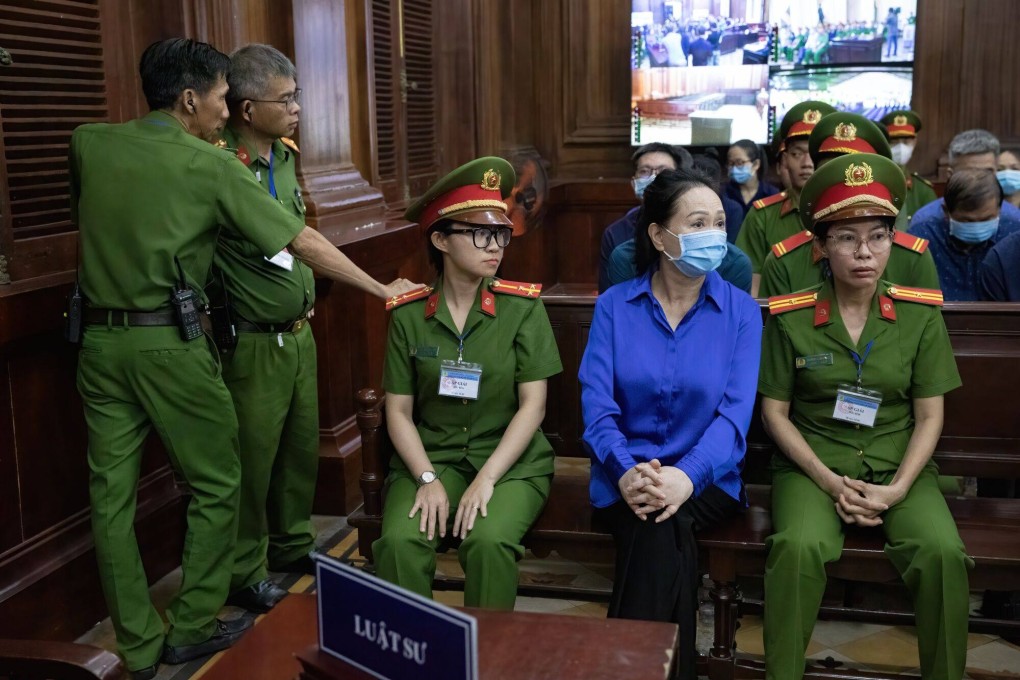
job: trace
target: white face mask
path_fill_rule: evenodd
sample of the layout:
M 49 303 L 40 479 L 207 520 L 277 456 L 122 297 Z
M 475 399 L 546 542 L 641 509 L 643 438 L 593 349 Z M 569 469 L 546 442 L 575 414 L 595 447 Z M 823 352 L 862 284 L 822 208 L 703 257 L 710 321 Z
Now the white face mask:
M 912 146 L 901 142 L 892 145 L 891 149 L 892 155 L 892 160 L 899 165 L 904 166 L 908 163 L 912 156 L 913 148 Z

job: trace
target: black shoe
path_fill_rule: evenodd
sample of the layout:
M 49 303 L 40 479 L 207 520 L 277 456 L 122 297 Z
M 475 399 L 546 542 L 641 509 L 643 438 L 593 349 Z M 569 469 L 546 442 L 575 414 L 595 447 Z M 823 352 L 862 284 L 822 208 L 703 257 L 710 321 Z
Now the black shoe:
M 226 600 L 226 604 L 243 608 L 251 612 L 260 613 L 266 613 L 289 593 L 285 590 L 279 587 L 269 579 L 265 580 L 231 593 Z
M 158 662 L 151 666 L 130 672 L 132 680 L 152 680 L 156 676 L 159 666 Z
M 300 573 L 312 575 L 316 575 L 315 561 L 314 557 L 321 554 L 316 548 L 312 548 L 308 553 L 284 565 L 277 569 L 272 569 L 272 571 L 287 573 Z
M 190 645 L 173 646 L 165 645 L 161 662 L 168 664 L 181 664 L 196 658 L 203 657 L 232 646 L 253 624 L 253 618 L 246 616 L 227 621 L 217 619 L 215 632 L 211 637 L 202 642 Z

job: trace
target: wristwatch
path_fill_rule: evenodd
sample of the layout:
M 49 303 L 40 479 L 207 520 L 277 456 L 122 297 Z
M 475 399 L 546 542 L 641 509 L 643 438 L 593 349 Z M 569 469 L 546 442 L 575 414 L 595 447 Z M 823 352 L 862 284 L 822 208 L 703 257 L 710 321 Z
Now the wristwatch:
M 418 486 L 423 486 L 432 482 L 436 480 L 437 476 L 433 470 L 425 470 L 417 480 Z

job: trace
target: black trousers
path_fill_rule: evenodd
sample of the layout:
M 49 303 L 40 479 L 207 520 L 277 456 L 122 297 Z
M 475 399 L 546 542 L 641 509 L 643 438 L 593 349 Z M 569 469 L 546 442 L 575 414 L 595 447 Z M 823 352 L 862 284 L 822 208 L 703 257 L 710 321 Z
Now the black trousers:
M 613 590 L 608 613 L 609 618 L 633 619 L 672 622 L 679 625 L 679 677 L 683 680 L 696 680 L 696 652 L 695 648 L 699 577 L 697 548 L 693 533 L 712 526 L 741 510 L 743 504 L 713 485 L 698 497 L 689 499 L 672 517 L 661 523 L 655 523 L 656 513 L 641 521 L 623 500 L 605 508 L 596 510 L 597 517 L 613 534 L 616 551 L 616 566 Z

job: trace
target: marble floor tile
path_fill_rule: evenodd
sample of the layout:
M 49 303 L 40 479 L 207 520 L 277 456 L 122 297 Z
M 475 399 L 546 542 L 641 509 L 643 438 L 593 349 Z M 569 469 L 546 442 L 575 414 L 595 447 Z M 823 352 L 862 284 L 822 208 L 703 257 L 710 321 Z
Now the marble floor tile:
M 966 668 L 998 672 L 1011 672 L 1020 675 L 1020 647 L 998 639 L 968 650 Z
M 901 635 L 890 634 L 888 630 L 872 634 L 834 647 L 837 651 L 851 659 L 870 665 L 878 665 L 902 668 L 913 668 L 921 665 L 916 644 L 907 640 Z

